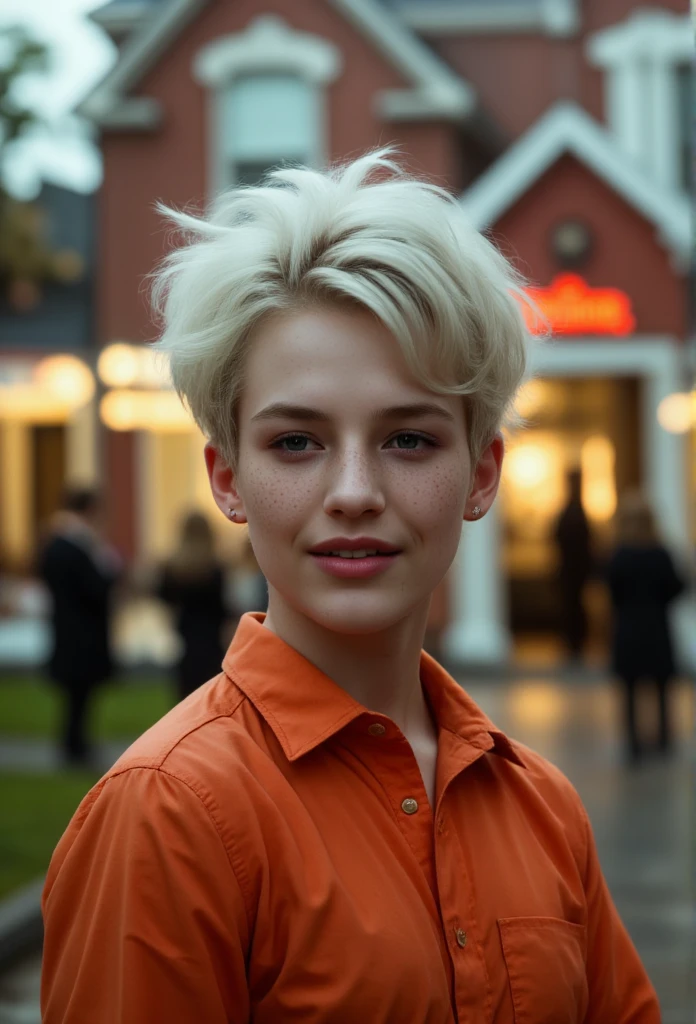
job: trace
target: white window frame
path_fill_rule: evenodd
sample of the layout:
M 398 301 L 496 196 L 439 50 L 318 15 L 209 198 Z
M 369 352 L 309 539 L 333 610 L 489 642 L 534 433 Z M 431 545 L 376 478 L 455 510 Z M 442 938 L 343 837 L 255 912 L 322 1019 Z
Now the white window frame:
M 663 10 L 637 10 L 625 21 L 595 34 L 588 42 L 588 59 L 606 70 L 606 115 L 608 123 L 623 151 L 638 162 L 657 184 L 671 191 L 685 191 L 681 182 L 681 158 L 677 67 L 693 63 L 693 31 L 690 15 L 680 15 Z
M 229 167 L 221 141 L 223 137 L 223 97 L 236 78 L 258 75 L 292 74 L 306 81 L 312 89 L 314 102 L 315 129 L 307 159 L 312 166 L 321 166 L 327 161 L 328 153 L 325 94 L 327 86 L 337 78 L 342 68 L 341 54 L 333 44 L 320 37 L 296 31 L 277 16 L 265 15 L 254 19 L 243 32 L 219 38 L 208 44 L 196 55 L 193 65 L 194 78 L 209 91 L 208 140 L 209 165 L 208 184 L 210 194 L 214 195 L 235 182 L 230 180 Z M 279 161 L 284 154 L 278 154 Z

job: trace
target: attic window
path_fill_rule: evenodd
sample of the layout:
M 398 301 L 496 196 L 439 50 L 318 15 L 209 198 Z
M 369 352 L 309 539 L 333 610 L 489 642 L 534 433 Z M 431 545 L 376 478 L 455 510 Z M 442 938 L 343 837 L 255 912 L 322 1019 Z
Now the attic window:
M 316 161 L 318 114 L 315 90 L 310 82 L 290 74 L 268 74 L 235 78 L 220 95 L 220 127 L 223 164 L 221 185 L 254 184 L 269 170 L 281 164 L 312 164 Z

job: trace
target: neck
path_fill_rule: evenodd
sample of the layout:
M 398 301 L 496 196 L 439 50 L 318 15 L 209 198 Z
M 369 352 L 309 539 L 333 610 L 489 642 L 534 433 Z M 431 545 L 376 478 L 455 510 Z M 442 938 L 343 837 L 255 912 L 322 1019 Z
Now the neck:
M 421 685 L 419 671 L 421 650 L 429 607 L 429 601 L 401 621 L 384 630 L 369 634 L 343 634 L 318 624 L 290 606 L 269 585 L 269 605 L 264 625 L 310 661 L 356 700 L 370 710 L 388 716 L 409 737 L 432 733 L 433 725 Z

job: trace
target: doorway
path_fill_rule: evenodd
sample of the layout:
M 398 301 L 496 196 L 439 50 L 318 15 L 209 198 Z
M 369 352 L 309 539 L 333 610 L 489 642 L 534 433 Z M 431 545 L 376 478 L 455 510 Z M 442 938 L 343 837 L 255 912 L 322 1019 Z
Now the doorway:
M 554 536 L 556 522 L 567 498 L 567 476 L 573 469 L 582 471 L 582 503 L 591 528 L 593 555 L 591 577 L 584 594 L 589 630 L 586 655 L 589 662 L 605 660 L 608 641 L 608 600 L 602 580 L 602 566 L 612 544 L 612 521 L 621 493 L 641 485 L 643 480 L 641 424 L 641 381 L 638 377 L 542 378 L 528 383 L 521 393 L 518 408 L 526 427 L 510 434 L 501 484 L 503 544 L 503 562 L 514 651 L 517 660 L 556 663 L 563 655 L 557 581 L 558 560 Z

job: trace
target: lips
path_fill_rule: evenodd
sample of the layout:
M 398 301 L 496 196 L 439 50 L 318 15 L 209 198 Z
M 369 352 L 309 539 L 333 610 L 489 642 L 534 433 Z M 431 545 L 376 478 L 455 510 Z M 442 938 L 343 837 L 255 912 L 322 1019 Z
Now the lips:
M 355 538 L 338 537 L 322 542 L 311 549 L 309 554 L 327 556 L 342 557 L 347 559 L 384 556 L 388 556 L 400 553 L 400 549 L 385 541 L 369 537 L 359 537 Z

